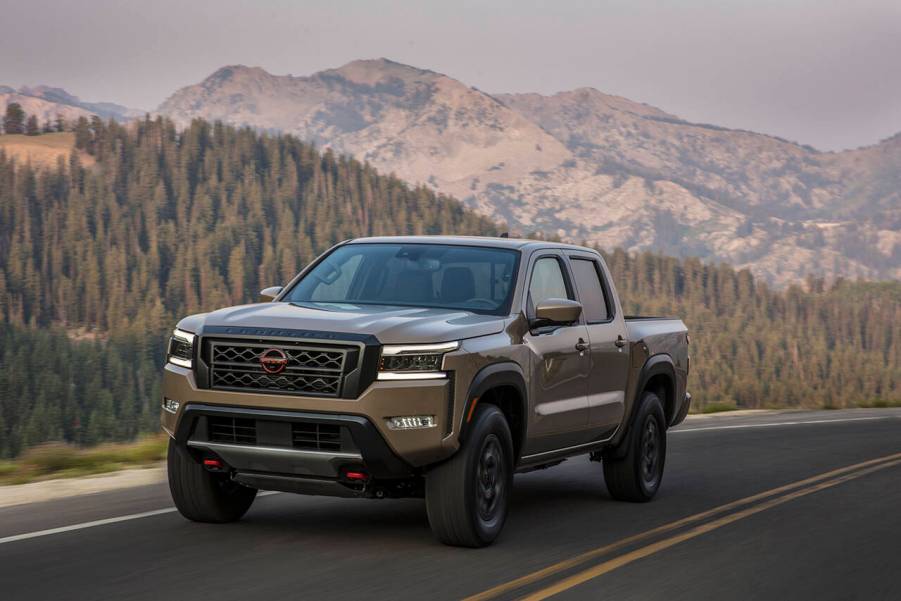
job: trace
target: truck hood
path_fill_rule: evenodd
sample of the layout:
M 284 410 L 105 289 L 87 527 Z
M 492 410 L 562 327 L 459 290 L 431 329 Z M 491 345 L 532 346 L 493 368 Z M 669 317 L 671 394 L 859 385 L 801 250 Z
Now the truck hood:
M 384 344 L 408 344 L 445 342 L 493 334 L 502 331 L 506 318 L 501 316 L 483 315 L 458 310 L 369 305 L 335 304 L 313 306 L 308 303 L 273 302 L 237 306 L 184 318 L 177 327 L 202 335 L 204 330 L 213 327 L 312 330 L 332 333 L 365 334 L 373 335 Z

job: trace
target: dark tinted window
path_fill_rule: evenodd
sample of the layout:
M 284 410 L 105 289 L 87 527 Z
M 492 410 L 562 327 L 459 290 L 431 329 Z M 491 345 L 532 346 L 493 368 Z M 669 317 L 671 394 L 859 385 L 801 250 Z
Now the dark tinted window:
M 581 301 L 586 319 L 589 323 L 599 322 L 607 320 L 609 316 L 607 302 L 600 279 L 599 269 L 595 261 L 590 260 L 573 258 L 572 262 L 574 275 L 579 292 Z
M 361 305 L 378 305 L 444 308 L 465 310 L 478 313 L 507 314 L 515 282 L 515 273 L 520 252 L 498 248 L 428 244 L 378 244 L 356 243 L 339 247 L 314 267 L 282 300 L 334 307 Z

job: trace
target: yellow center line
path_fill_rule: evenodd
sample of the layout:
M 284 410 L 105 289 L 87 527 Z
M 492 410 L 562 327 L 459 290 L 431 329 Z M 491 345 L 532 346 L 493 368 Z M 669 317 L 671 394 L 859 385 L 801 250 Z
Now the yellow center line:
M 901 464 L 901 460 L 880 464 L 805 488 L 761 503 L 694 528 L 678 535 L 654 543 L 612 559 L 573 575 L 523 598 L 523 601 L 540 601 L 579 585 L 640 559 L 648 556 L 755 514 L 799 498 L 863 476 L 873 472 Z
M 718 506 L 625 538 L 610 544 L 589 551 L 546 567 L 464 599 L 464 601 L 484 601 L 523 587 L 596 558 L 627 546 L 677 529 L 714 516 L 720 513 L 779 494 L 859 469 L 885 462 L 901 459 L 901 452 L 829 471 Z

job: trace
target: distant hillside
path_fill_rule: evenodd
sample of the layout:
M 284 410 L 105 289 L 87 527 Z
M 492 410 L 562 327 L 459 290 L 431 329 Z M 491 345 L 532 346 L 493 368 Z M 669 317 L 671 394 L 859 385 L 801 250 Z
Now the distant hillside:
M 164 331 L 177 316 L 244 301 L 266 286 L 287 282 L 301 267 L 338 240 L 364 235 L 401 234 L 497 234 L 494 223 L 423 187 L 414 188 L 353 159 L 320 152 L 291 136 L 262 136 L 255 132 L 199 122 L 182 132 L 163 119 L 121 125 L 114 122 L 95 122 L 77 148 L 79 159 L 66 169 L 62 182 L 56 170 L 36 170 L 0 152 L 0 321 L 43 327 L 52 325 L 85 326 L 103 331 Z M 84 169 L 83 154 L 97 163 L 90 169 Z
M 47 121 L 54 121 L 58 115 L 70 123 L 81 117 L 99 116 L 104 119 L 112 119 L 123 121 L 143 116 L 144 112 L 108 102 L 86 102 L 60 88 L 42 85 L 30 87 L 26 86 L 16 89 L 9 86 L 0 85 L 0 115 L 10 103 L 18 103 L 28 115 L 35 115 L 41 124 Z
M 467 205 L 522 232 L 542 231 L 608 248 L 647 249 L 730 262 L 782 286 L 810 274 L 829 277 L 901 278 L 901 135 L 865 149 L 827 154 L 770 136 L 685 121 L 656 108 L 586 88 L 550 96 L 527 94 L 492 96 L 439 73 L 380 59 L 354 62 L 306 77 L 274 76 L 259 68 L 232 66 L 221 68 L 202 82 L 175 92 L 158 110 L 184 124 L 197 117 L 286 132 L 370 162 L 380 169 L 462 199 Z

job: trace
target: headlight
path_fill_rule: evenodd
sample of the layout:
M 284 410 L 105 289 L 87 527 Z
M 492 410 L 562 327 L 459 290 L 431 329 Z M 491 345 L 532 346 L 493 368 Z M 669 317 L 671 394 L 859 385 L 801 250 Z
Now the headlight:
M 167 354 L 167 361 L 175 365 L 188 368 L 192 368 L 193 350 L 195 335 L 191 333 L 176 328 L 170 339 Z
M 378 380 L 400 380 L 446 378 L 446 373 L 441 371 L 443 356 L 447 353 L 459 349 L 459 342 L 422 345 L 400 345 L 383 347 L 378 376 Z

